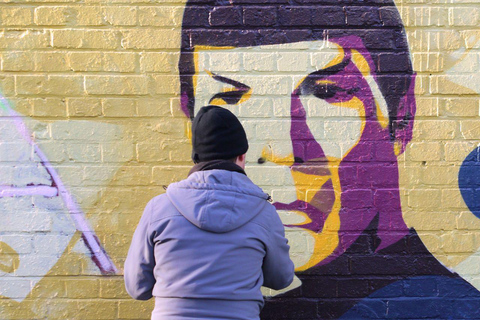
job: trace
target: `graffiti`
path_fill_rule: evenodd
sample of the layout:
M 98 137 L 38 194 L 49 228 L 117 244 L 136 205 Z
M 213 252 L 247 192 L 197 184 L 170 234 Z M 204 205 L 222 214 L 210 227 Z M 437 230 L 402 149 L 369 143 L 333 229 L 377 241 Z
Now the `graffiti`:
M 288 292 L 268 299 L 261 319 L 318 319 L 343 318 L 347 319 L 445 317 L 461 318 L 474 316 L 480 305 L 480 292 L 437 260 L 427 249 L 413 228 L 408 228 L 403 219 L 399 187 L 397 157 L 403 153 L 411 139 L 416 110 L 415 79 L 403 25 L 393 2 L 382 2 L 381 6 L 355 6 L 343 1 L 327 7 L 314 2 L 290 7 L 269 2 L 253 6 L 241 1 L 199 3 L 192 0 L 186 4 L 182 29 L 182 52 L 179 63 L 181 86 L 181 106 L 186 116 L 192 118 L 201 105 L 214 104 L 228 108 L 244 121 L 249 141 L 255 141 L 254 157 L 258 163 L 249 167 L 254 182 L 264 187 L 266 176 L 262 171 L 286 176 L 277 183 L 284 187 L 273 191 L 274 204 L 284 221 L 291 243 L 299 242 L 310 249 L 307 255 L 291 256 L 295 263 L 298 279 Z M 262 129 L 254 120 L 256 115 L 270 131 Z M 468 302 L 461 300 L 466 295 L 470 296 Z
M 16 287 L 4 285 L 0 286 L 0 294 L 21 302 L 36 284 L 50 269 L 65 249 L 76 230 L 81 232 L 82 238 L 91 255 L 92 260 L 103 274 L 113 274 L 118 271 L 87 222 L 84 214 L 56 171 L 40 148 L 34 141 L 21 116 L 12 109 L 6 98 L 0 97 L 0 109 L 3 120 L 0 128 L 3 139 L 14 145 L 17 151 L 2 155 L 2 161 L 13 162 L 10 166 L 3 165 L 1 169 L 3 180 L 0 189 L 0 200 L 3 219 L 0 229 L 0 273 L 1 281 L 12 281 L 15 277 L 19 277 L 23 285 Z

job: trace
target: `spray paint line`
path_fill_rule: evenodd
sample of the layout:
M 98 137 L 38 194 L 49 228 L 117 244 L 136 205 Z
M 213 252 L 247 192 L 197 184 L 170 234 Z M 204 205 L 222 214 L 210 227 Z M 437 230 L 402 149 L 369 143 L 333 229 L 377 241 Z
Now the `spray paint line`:
M 33 147 L 36 154 L 45 168 L 52 178 L 59 195 L 63 200 L 78 231 L 82 232 L 82 238 L 92 255 L 92 259 L 103 274 L 117 274 L 118 270 L 104 249 L 95 233 L 90 227 L 83 212 L 73 197 L 63 183 L 60 177 L 43 152 L 33 140 L 29 131 L 19 114 L 12 109 L 7 99 L 0 95 L 0 105 L 8 114 L 12 119 L 18 131 L 26 142 Z M 9 196 L 28 195 L 38 195 L 51 196 L 53 190 L 42 187 L 33 187 L 19 188 L 14 192 L 13 188 L 4 188 L 0 187 L 0 197 Z

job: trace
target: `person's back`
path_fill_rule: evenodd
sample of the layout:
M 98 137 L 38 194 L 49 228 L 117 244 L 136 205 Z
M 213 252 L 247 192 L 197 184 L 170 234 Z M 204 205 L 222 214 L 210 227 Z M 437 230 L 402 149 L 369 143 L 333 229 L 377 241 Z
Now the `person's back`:
M 274 208 L 268 201 L 268 195 L 250 181 L 243 170 L 246 148 L 246 138 L 232 148 L 234 153 L 241 153 L 236 162 L 216 158 L 231 158 L 229 153 L 221 154 L 225 144 L 216 147 L 221 149 L 208 149 L 212 141 L 209 135 L 195 139 L 197 131 L 206 127 L 222 135 L 222 128 L 215 128 L 219 125 L 228 126 L 227 132 L 223 132 L 223 136 L 228 136 L 229 129 L 243 130 L 238 120 L 226 109 L 211 106 L 200 109 L 199 115 L 208 115 L 194 120 L 193 157 L 199 163 L 193 167 L 187 179 L 170 185 L 166 194 L 155 197 L 147 206 L 134 236 L 125 265 L 125 281 L 127 290 L 133 298 L 144 300 L 155 297 L 155 307 L 151 319 L 258 319 L 264 301 L 260 291 L 262 285 L 275 289 L 281 289 L 289 285 L 293 279 L 293 264 L 288 256 L 289 247 L 284 236 L 284 228 Z M 218 123 L 218 113 L 222 118 L 223 124 Z M 207 140 L 207 149 L 201 144 Z

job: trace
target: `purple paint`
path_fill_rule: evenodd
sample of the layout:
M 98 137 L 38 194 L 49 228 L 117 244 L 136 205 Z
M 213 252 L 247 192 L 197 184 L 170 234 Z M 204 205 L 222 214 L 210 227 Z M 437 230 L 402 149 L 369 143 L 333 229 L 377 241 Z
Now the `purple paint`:
M 25 188 L 7 187 L 0 188 L 0 197 L 6 197 L 30 195 L 39 195 L 49 197 L 59 195 L 64 202 L 75 224 L 77 230 L 82 233 L 82 237 L 91 253 L 93 261 L 104 275 L 117 274 L 118 270 L 100 243 L 98 238 L 90 227 L 83 212 L 73 197 L 64 185 L 60 177 L 49 161 L 47 157 L 33 140 L 30 133 L 20 115 L 12 109 L 7 99 L 0 95 L 0 102 L 2 106 L 8 113 L 15 125 L 18 131 L 26 142 L 34 148 L 34 151 L 39 158 L 42 164 L 50 175 L 53 181 L 52 186 L 29 186 Z M 56 189 L 55 194 L 52 189 Z

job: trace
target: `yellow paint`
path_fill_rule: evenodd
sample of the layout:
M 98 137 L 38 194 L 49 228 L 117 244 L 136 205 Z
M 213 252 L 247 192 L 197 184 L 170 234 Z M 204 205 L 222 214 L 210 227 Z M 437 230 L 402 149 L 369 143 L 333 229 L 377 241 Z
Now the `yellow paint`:
M 310 230 L 306 230 L 314 238 L 314 248 L 312 256 L 306 264 L 295 269 L 297 271 L 304 271 L 316 265 L 332 254 L 339 244 L 339 232 L 341 223 L 339 214 L 341 207 L 341 203 L 339 195 L 341 194 L 341 188 L 338 173 L 338 165 L 328 166 L 332 174 L 331 178 L 336 196 L 332 210 L 329 214 L 324 224 L 323 230 L 319 233 L 314 232 Z
M 371 77 L 371 70 L 370 66 L 368 62 L 362 54 L 356 50 L 352 50 L 352 62 L 356 65 L 358 69 L 365 78 L 370 77 Z M 375 101 L 377 119 L 383 129 L 387 128 L 389 122 L 388 117 L 389 116 L 384 115 L 381 109 L 377 100 L 376 98 Z
M 315 192 L 307 192 L 313 190 L 317 191 L 321 189 L 324 184 L 331 179 L 330 175 L 323 176 L 315 175 L 308 174 L 294 170 L 290 171 L 295 182 L 296 190 L 298 199 L 303 201 L 310 202 L 315 195 Z
M 262 150 L 261 157 L 265 159 L 267 162 L 271 162 L 279 165 L 286 166 L 292 166 L 294 163 L 294 157 L 293 153 L 291 153 L 284 157 L 275 155 L 272 151 L 270 146 L 265 146 Z
M 20 262 L 19 254 L 10 246 L 6 243 L 0 241 L 0 271 L 3 272 L 8 273 L 12 273 L 17 269 Z

